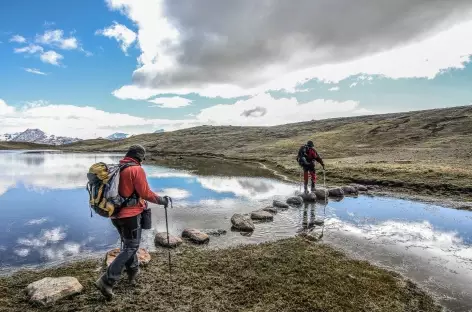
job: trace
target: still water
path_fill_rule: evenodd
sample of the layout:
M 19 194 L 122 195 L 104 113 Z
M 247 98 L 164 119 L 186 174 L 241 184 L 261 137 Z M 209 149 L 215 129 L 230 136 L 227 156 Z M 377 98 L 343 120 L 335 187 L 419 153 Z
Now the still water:
M 256 224 L 256 231 L 249 237 L 230 231 L 230 218 L 235 213 L 246 213 L 271 205 L 272 199 L 283 199 L 294 194 L 299 186 L 269 177 L 254 176 L 254 170 L 243 166 L 234 171 L 234 164 L 228 177 L 219 166 L 203 173 L 185 170 L 178 170 L 156 165 L 144 165 L 152 189 L 160 194 L 170 195 L 174 200 L 174 208 L 169 210 L 170 233 L 178 236 L 186 226 L 201 229 L 226 229 L 228 234 L 212 238 L 208 247 L 223 247 L 246 243 L 254 243 L 293 236 L 317 220 L 325 220 L 323 240 L 352 255 L 401 272 L 441 296 L 442 302 L 458 311 L 472 308 L 472 213 L 415 202 L 391 198 L 362 196 L 281 211 L 275 217 L 273 222 Z M 85 189 L 87 169 L 96 161 L 115 163 L 121 158 L 116 155 L 69 154 L 28 152 L 22 151 L 0 152 L 0 274 L 6 274 L 20 267 L 40 267 L 98 255 L 119 245 L 118 236 L 108 220 L 95 215 L 91 218 L 87 202 L 88 194 Z M 156 232 L 165 231 L 164 212 L 160 206 L 153 206 L 153 229 L 144 233 L 143 246 L 154 251 L 153 237 Z

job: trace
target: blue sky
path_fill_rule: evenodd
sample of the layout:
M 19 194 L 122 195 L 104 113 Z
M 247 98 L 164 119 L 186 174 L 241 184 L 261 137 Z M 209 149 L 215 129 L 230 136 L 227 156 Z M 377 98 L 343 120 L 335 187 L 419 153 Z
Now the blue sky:
M 205 124 L 224 125 L 272 125 L 306 120 L 465 105 L 472 103 L 472 43 L 469 36 L 472 31 L 472 4 L 467 1 L 453 0 L 447 9 L 422 0 L 411 4 L 374 1 L 369 5 L 348 7 L 353 3 L 346 0 L 338 0 L 330 7 L 323 6 L 324 0 L 301 0 L 291 5 L 270 1 L 262 5 L 243 0 L 239 2 L 203 0 L 204 4 L 195 0 L 179 3 L 166 0 L 132 1 L 128 0 L 38 1 L 2 1 L 0 8 L 0 134 L 39 128 L 49 133 L 86 138 L 120 132 L 135 134 L 161 129 L 172 130 Z M 292 14 L 297 17 L 290 23 L 280 23 L 281 18 L 290 19 Z M 392 16 L 391 11 L 396 5 L 397 15 Z

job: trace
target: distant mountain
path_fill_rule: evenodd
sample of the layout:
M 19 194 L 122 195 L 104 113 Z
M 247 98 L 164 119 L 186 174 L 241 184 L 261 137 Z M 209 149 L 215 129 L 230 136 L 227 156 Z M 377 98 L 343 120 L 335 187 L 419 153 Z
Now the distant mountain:
M 163 129 L 159 129 L 153 132 L 156 133 L 162 133 L 166 131 Z
M 14 133 L 10 134 L 6 133 L 8 134 L 0 134 L 0 141 L 10 141 L 14 138 L 20 134 L 21 133 Z
M 113 133 L 113 134 L 108 136 L 107 138 L 106 136 L 106 139 L 111 140 L 121 140 L 129 137 L 129 134 L 117 132 L 118 133 Z
M 69 144 L 74 142 L 81 141 L 81 139 L 75 138 L 66 137 L 62 136 L 48 135 L 39 129 L 28 129 L 23 132 L 12 134 L 6 134 L 0 135 L 0 140 L 6 141 L 19 142 L 24 142 L 41 144 L 56 145 L 60 145 Z

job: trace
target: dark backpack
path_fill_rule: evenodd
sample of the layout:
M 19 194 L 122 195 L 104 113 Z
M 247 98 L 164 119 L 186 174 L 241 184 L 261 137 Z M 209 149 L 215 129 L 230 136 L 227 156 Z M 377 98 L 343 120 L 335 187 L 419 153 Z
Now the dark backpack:
M 301 165 L 305 165 L 307 161 L 308 162 L 307 158 L 309 147 L 306 145 L 302 145 L 299 150 L 296 158 L 297 162 Z

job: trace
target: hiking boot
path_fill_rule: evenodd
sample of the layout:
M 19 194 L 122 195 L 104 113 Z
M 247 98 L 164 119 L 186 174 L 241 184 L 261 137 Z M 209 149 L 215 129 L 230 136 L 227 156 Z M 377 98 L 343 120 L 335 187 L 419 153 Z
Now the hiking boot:
M 107 300 L 111 300 L 112 299 L 114 295 L 113 291 L 111 290 L 114 288 L 103 281 L 102 277 L 100 277 L 95 283 L 96 288 L 98 289 Z
M 140 272 L 139 267 L 137 270 L 129 271 L 127 271 L 128 279 L 129 282 L 131 286 L 136 286 L 137 282 L 137 278 Z
M 304 187 L 304 193 L 307 194 L 309 193 L 308 190 L 307 184 L 305 184 Z
M 315 192 L 316 188 L 315 184 L 313 183 L 312 182 L 311 188 L 311 192 Z

